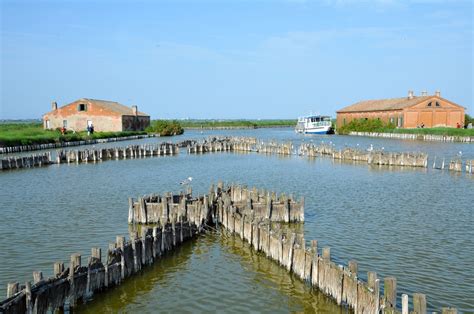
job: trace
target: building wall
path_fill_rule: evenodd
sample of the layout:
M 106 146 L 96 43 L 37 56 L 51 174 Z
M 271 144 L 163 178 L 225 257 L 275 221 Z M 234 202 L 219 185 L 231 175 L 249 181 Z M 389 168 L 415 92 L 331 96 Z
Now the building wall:
M 150 122 L 150 116 L 124 116 L 114 111 L 96 105 L 92 102 L 77 101 L 52 111 L 43 116 L 43 124 L 45 129 L 54 129 L 63 127 L 64 120 L 67 124 L 67 130 L 81 131 L 85 131 L 88 125 L 88 121 L 92 122 L 95 131 L 103 132 L 104 131 L 111 131 L 116 132 L 126 130 L 143 130 Z M 86 104 L 88 108 L 84 111 L 79 111 L 79 104 Z M 128 128 L 123 128 L 125 124 Z
M 404 119 L 402 110 L 392 110 L 388 111 L 384 111 L 362 112 L 357 112 L 337 113 L 336 125 L 338 128 L 344 125 L 349 123 L 353 120 L 364 119 L 379 119 L 386 123 L 391 122 L 396 125 L 402 124 Z
M 438 97 L 434 97 L 412 107 L 404 109 L 404 113 L 405 121 L 404 128 L 415 128 L 423 124 L 425 128 L 438 127 L 457 127 L 458 122 L 462 127 L 464 124 L 464 108 L 457 106 L 442 98 Z M 429 106 L 430 102 L 432 106 Z
M 150 124 L 150 117 L 148 116 L 123 116 L 122 119 L 122 127 L 123 131 L 144 131 Z
M 457 123 L 464 126 L 464 108 L 453 104 L 442 98 L 434 97 L 412 107 L 401 110 L 361 112 L 343 112 L 337 113 L 337 119 L 336 126 L 340 127 L 355 119 L 379 119 L 386 123 L 391 122 L 397 126 L 403 128 L 415 128 L 419 126 L 423 123 L 425 128 L 434 127 L 456 127 Z M 440 106 L 435 106 L 437 102 Z M 431 102 L 431 106 L 427 105 Z

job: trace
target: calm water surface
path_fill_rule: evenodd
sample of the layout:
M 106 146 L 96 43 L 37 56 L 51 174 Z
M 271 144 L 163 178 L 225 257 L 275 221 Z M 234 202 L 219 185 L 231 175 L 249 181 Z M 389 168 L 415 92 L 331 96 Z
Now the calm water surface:
M 427 294 L 429 308 L 438 310 L 442 306 L 452 305 L 465 312 L 474 312 L 473 230 L 474 176 L 426 169 L 395 169 L 337 162 L 325 158 L 312 160 L 302 157 L 283 157 L 252 154 L 221 153 L 202 155 L 188 155 L 183 152 L 178 156 L 101 162 L 96 164 L 62 165 L 0 173 L 0 194 L 2 219 L 0 223 L 0 295 L 5 296 L 8 281 L 32 280 L 32 271 L 40 270 L 49 276 L 52 272 L 53 262 L 59 260 L 67 262 L 71 253 L 82 252 L 84 263 L 92 247 L 99 246 L 104 249 L 120 234 L 127 235 L 128 197 L 155 192 L 180 191 L 179 181 L 189 176 L 193 177 L 194 193 L 206 193 L 210 185 L 220 179 L 303 196 L 306 200 L 306 220 L 304 228 L 307 240 L 318 239 L 320 247 L 330 245 L 332 258 L 345 265 L 350 258 L 358 261 L 362 278 L 367 271 L 377 271 L 380 277 L 397 276 L 399 291 L 406 293 L 421 292 Z M 231 312 L 254 310 L 260 312 L 338 311 L 333 302 L 313 291 L 271 262 L 251 250 L 238 240 L 211 234 L 187 244 L 135 278 L 108 292 L 81 310 L 97 312 L 101 308 L 111 311 L 172 312 L 213 311 L 217 308 Z M 353 137 L 298 137 L 289 129 L 267 129 L 259 130 L 188 132 L 186 136 L 172 140 L 220 135 L 256 136 L 263 139 L 306 141 L 332 141 L 338 146 L 367 147 L 371 144 L 393 151 L 424 151 L 431 155 L 451 157 L 462 151 L 464 156 L 474 156 L 474 145 L 390 140 Z M 106 145 L 125 146 L 126 141 Z M 143 141 L 153 143 L 164 139 L 148 139 Z

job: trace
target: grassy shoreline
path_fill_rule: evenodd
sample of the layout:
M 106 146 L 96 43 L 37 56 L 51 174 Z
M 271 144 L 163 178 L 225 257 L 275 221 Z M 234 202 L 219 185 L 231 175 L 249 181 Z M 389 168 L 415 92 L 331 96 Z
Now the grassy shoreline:
M 132 136 L 135 135 L 143 135 L 148 133 L 143 131 L 139 132 L 134 131 L 116 132 L 95 132 L 88 137 L 87 132 L 73 132 L 69 131 L 64 135 L 58 130 L 44 130 L 41 123 L 33 123 L 4 123 L 0 124 L 0 147 L 7 147 L 27 145 L 42 144 L 88 140 L 111 138 Z

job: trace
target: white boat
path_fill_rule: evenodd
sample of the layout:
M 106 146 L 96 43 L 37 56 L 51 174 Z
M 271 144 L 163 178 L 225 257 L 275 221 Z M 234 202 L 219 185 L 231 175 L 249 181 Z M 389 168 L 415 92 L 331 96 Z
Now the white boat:
M 331 117 L 327 116 L 315 115 L 310 115 L 308 116 L 300 117 L 295 128 L 296 133 L 309 134 L 329 134 L 333 133 L 332 126 Z

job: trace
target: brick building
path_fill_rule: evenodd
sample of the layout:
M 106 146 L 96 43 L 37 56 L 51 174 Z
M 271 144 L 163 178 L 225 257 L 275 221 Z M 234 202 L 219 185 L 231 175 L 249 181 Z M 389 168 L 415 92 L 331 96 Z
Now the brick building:
M 464 125 L 465 113 L 465 108 L 449 100 L 442 98 L 438 90 L 434 95 L 428 95 L 424 91 L 421 96 L 415 96 L 413 92 L 409 91 L 407 97 L 387 99 L 362 101 L 349 106 L 337 111 L 337 127 L 340 127 L 355 119 L 380 119 L 386 123 L 390 122 L 401 128 L 415 128 L 422 125 L 427 128 L 434 127 L 455 127 Z
M 110 101 L 83 98 L 58 108 L 56 102 L 52 102 L 52 110 L 43 116 L 43 124 L 45 129 L 54 129 L 64 127 L 68 130 L 83 131 L 87 129 L 87 126 L 93 125 L 95 131 L 139 131 L 143 130 L 150 125 L 150 116 L 137 110 L 137 106 L 128 107 L 119 103 Z

